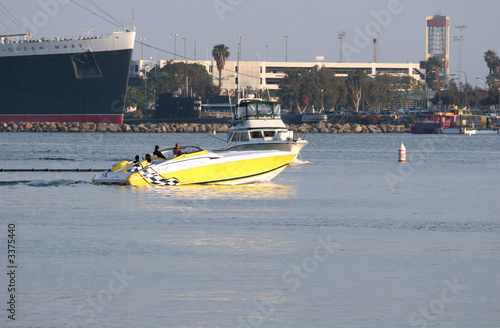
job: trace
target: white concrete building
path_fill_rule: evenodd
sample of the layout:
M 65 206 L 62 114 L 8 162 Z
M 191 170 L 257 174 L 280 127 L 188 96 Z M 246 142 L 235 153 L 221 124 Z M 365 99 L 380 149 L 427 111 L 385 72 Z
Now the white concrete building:
M 159 65 L 160 68 L 162 68 L 166 65 L 168 61 L 166 60 L 161 60 L 158 62 L 156 62 L 152 60 L 132 60 L 131 63 L 129 74 L 130 77 L 139 77 L 143 78 L 145 76 L 145 72 L 149 72 L 153 67 L 154 69 L 155 64 Z
M 363 70 L 373 77 L 379 74 L 404 75 L 409 75 L 420 81 L 420 67 L 419 63 L 348 63 L 326 62 L 270 62 L 248 61 L 241 61 L 239 69 L 240 88 L 243 89 L 250 87 L 253 89 L 262 89 L 277 90 L 280 82 L 288 69 L 309 69 L 316 66 L 324 67 L 333 71 L 339 76 L 346 77 L 350 71 Z M 238 61 L 226 61 L 224 70 L 222 72 L 222 90 L 233 90 L 237 89 Z M 188 61 L 188 63 L 195 63 L 204 66 L 213 77 L 214 84 L 218 85 L 219 72 L 215 61 L 197 60 L 199 61 Z M 132 62 L 131 76 L 142 76 L 141 72 L 148 71 L 148 67 L 154 67 L 154 62 L 137 60 Z M 161 60 L 160 67 L 166 65 L 167 61 Z M 175 62 L 185 62 L 179 60 Z
M 241 61 L 239 69 L 240 87 L 242 89 L 249 87 L 256 89 L 262 89 L 277 90 L 280 82 L 288 69 L 309 69 L 315 66 L 325 67 L 335 72 L 337 76 L 347 76 L 350 71 L 363 70 L 373 77 L 379 74 L 404 75 L 409 75 L 420 81 L 420 67 L 419 63 L 353 63 L 309 62 L 269 62 L 247 61 Z M 225 67 L 222 73 L 222 90 L 233 90 L 237 88 L 237 77 L 238 73 L 237 61 L 226 61 Z M 214 84 L 218 84 L 219 73 L 215 61 L 196 61 L 195 63 L 205 66 L 207 70 L 214 78 Z

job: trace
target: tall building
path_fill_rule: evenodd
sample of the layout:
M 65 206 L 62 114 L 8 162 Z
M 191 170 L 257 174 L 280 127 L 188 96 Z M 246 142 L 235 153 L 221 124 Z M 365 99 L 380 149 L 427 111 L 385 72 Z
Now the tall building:
M 444 72 L 447 76 L 449 73 L 449 45 L 450 21 L 449 16 L 442 16 L 439 12 L 432 16 L 426 16 L 426 60 L 431 57 L 436 56 L 440 58 L 443 62 Z

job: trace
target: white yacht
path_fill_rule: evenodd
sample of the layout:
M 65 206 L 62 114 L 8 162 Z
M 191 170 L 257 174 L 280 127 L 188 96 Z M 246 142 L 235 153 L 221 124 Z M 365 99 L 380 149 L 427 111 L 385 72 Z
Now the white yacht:
M 265 101 L 261 99 L 250 96 L 250 97 L 241 99 L 236 109 L 235 118 L 228 132 L 226 147 L 218 151 L 263 150 L 274 150 L 289 151 L 298 154 L 303 147 L 308 143 L 302 136 L 288 129 L 281 119 L 281 107 L 279 103 L 271 101 Z

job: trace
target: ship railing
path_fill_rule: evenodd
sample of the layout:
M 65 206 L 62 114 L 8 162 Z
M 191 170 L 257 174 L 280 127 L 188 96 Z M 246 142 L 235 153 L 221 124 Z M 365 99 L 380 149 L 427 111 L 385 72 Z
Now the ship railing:
M 14 44 L 35 43 L 39 43 L 53 41 L 74 41 L 85 40 L 102 39 L 110 36 L 112 34 L 102 35 L 82 36 L 60 37 L 55 37 L 51 38 L 43 37 L 38 38 L 32 37 L 30 33 L 29 35 L 16 35 L 6 36 L 0 37 L 0 44 Z

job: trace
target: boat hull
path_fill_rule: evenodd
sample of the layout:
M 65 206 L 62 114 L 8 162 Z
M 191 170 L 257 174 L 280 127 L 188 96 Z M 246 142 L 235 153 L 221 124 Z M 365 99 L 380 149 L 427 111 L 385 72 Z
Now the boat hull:
M 286 151 L 293 152 L 298 154 L 303 147 L 309 143 L 305 140 L 297 140 L 299 141 L 281 142 L 251 142 L 238 144 L 226 147 L 224 151 L 238 151 L 261 150 L 273 150 Z
M 315 113 L 311 113 L 311 114 L 306 113 L 302 115 L 302 123 L 311 124 L 317 123 L 322 121 L 325 122 L 327 121 L 328 117 L 326 114 Z
M 498 128 L 487 128 L 455 127 L 450 127 L 442 128 L 439 123 L 414 123 L 411 128 L 411 133 L 414 134 L 466 134 L 470 135 L 475 134 L 498 134 L 500 133 Z
M 132 54 L 135 32 L 115 33 L 105 38 L 88 38 L 54 41 L 0 44 L 0 118 L 1 122 L 19 121 L 40 122 L 83 122 L 106 123 L 123 123 L 124 104 Z
M 441 127 L 440 123 L 430 122 L 421 122 L 412 124 L 410 131 L 413 134 L 436 134 L 440 133 Z
M 121 162 L 116 164 L 109 170 L 94 177 L 93 182 L 100 184 L 115 184 L 140 186 L 151 185 L 172 185 L 205 184 L 234 185 L 270 181 L 286 168 L 297 155 L 296 153 L 280 151 L 221 152 L 223 153 L 216 153 L 204 151 L 197 154 L 189 154 L 166 160 L 154 160 L 152 165 L 147 165 L 143 162 L 133 165 L 128 162 Z

